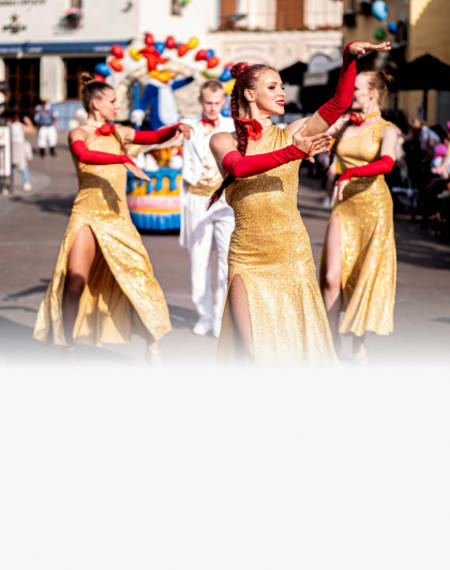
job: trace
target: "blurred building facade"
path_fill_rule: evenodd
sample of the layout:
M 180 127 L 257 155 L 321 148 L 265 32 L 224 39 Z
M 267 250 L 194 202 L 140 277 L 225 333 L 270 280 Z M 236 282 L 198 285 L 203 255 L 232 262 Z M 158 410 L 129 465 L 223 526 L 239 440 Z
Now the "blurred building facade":
M 265 62 L 278 68 L 283 68 L 300 60 L 307 64 L 317 52 L 338 60 L 342 45 L 342 2 L 334 0 L 160 0 L 12 0 L 0 0 L 0 81 L 7 80 L 10 90 L 9 105 L 29 114 L 40 98 L 55 102 L 78 100 L 80 94 L 77 78 L 79 71 L 94 71 L 96 64 L 105 61 L 112 45 L 119 44 L 125 47 L 135 40 L 140 40 L 147 31 L 153 33 L 157 41 L 164 41 L 168 34 L 183 42 L 195 34 L 202 44 L 214 50 L 222 62 L 245 60 L 250 63 Z
M 403 62 L 410 62 L 418 57 L 428 53 L 445 63 L 450 65 L 450 36 L 448 30 L 450 19 L 450 0 L 386 0 L 389 15 L 384 23 L 372 15 L 372 0 L 343 0 L 344 8 L 344 43 L 358 39 L 376 40 L 376 34 L 380 34 L 379 30 L 385 30 L 386 38 L 393 42 L 393 51 L 391 61 L 394 65 L 399 65 Z M 450 91 L 430 91 L 428 97 L 428 122 L 432 124 L 436 122 L 443 122 L 450 119 Z M 422 91 L 405 91 L 398 94 L 398 105 L 407 115 L 410 120 L 420 116 L 423 97 Z M 388 27 L 390 23 L 396 23 L 397 33 L 390 33 Z M 387 59 L 380 57 L 376 63 L 376 67 L 382 67 Z

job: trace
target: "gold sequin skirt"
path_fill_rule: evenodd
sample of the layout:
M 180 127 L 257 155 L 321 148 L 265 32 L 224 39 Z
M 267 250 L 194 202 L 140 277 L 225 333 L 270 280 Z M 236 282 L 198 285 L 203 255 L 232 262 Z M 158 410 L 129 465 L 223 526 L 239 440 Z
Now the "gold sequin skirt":
M 336 205 L 332 212 L 330 220 L 337 215 L 339 219 L 341 263 L 341 280 L 344 313 L 339 329 L 340 333 L 361 336 L 368 331 L 381 335 L 389 335 L 393 330 L 393 322 L 396 286 L 396 252 L 393 221 L 393 205 L 391 195 L 382 175 L 372 179 L 353 179 L 345 188 L 342 202 Z M 326 247 L 325 242 L 321 266 L 321 279 L 326 271 L 325 257 Z
M 318 285 L 315 266 L 308 236 L 299 216 L 298 221 L 286 231 L 262 233 L 258 231 L 253 235 L 240 235 L 239 230 L 232 235 L 229 256 L 229 287 L 235 275 L 241 278 L 246 291 L 253 342 L 253 357 L 256 364 L 280 364 L 333 365 L 337 362 L 326 313 Z M 218 358 L 221 364 L 232 364 L 237 362 L 236 344 L 238 340 L 232 322 L 229 298 L 227 294 L 218 349 Z
M 99 345 L 106 343 L 128 343 L 133 332 L 147 340 L 160 338 L 171 329 L 168 308 L 162 289 L 154 276 L 151 264 L 139 234 L 128 215 L 102 214 L 103 216 L 85 215 L 74 208 L 61 245 L 53 275 L 39 310 L 34 331 L 34 339 L 61 345 L 67 344 L 64 332 L 62 313 L 62 305 L 69 254 L 80 227 L 87 225 L 92 230 L 98 245 L 97 251 L 88 282 L 80 299 L 79 308 L 73 332 L 74 339 L 86 344 Z

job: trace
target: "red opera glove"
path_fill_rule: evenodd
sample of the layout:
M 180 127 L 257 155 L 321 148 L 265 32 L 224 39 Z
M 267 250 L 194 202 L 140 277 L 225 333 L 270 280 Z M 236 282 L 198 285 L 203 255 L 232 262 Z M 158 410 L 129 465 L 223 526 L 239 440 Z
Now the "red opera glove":
M 353 177 L 366 177 L 375 176 L 381 174 L 385 174 L 391 172 L 395 162 L 391 157 L 387 155 L 383 155 L 377 160 L 360 167 L 355 167 L 347 169 L 339 178 L 337 182 L 338 184 L 343 181 L 348 180 Z
M 343 54 L 343 61 L 335 94 L 332 98 L 319 108 L 318 112 L 323 119 L 330 125 L 334 124 L 339 118 L 348 108 L 351 104 L 353 99 L 355 79 L 356 79 L 356 57 L 351 54 L 349 50 L 350 45 L 356 42 L 351 42 L 345 46 Z
M 124 164 L 126 163 L 135 164 L 129 156 L 125 155 L 119 155 L 98 151 L 89 150 L 86 145 L 82 140 L 76 140 L 71 145 L 71 149 L 74 155 L 82 162 L 88 164 L 96 164 L 100 165 L 111 164 Z
M 160 143 L 164 142 L 173 137 L 176 133 L 178 127 L 181 123 L 179 122 L 174 125 L 162 128 L 155 131 L 135 131 L 133 142 L 137 144 L 149 144 Z
M 308 155 L 302 151 L 295 145 L 289 145 L 287 147 L 267 153 L 247 156 L 243 156 L 240 152 L 236 150 L 228 152 L 224 157 L 222 163 L 223 168 L 227 173 L 231 174 L 237 178 L 244 178 L 260 174 L 267 171 L 294 160 L 305 158 Z

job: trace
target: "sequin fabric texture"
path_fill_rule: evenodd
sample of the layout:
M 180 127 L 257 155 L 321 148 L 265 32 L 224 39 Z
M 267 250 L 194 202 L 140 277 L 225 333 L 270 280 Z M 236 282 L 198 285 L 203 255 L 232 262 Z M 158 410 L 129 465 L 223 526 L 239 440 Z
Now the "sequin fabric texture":
M 344 314 L 338 331 L 342 334 L 353 334 L 361 337 L 367 330 L 380 335 L 387 335 L 393 331 L 393 318 L 396 284 L 396 253 L 393 222 L 393 205 L 391 195 L 383 175 L 369 177 L 353 178 L 344 189 L 343 200 L 334 207 L 331 216 L 339 216 L 343 300 Z M 390 123 L 381 120 L 361 129 L 358 134 L 340 140 L 337 149 L 337 154 L 344 170 L 356 166 L 361 166 L 380 158 L 382 132 Z M 322 276 L 325 270 L 325 247 L 321 265 Z
M 74 159 L 78 176 L 79 190 L 74 202 L 70 218 L 57 259 L 54 273 L 39 311 L 34 332 L 35 339 L 66 346 L 62 316 L 62 301 L 69 254 L 79 229 L 86 225 L 90 227 L 99 246 L 89 279 L 80 300 L 79 309 L 73 332 L 74 339 L 87 344 L 100 345 L 105 342 L 114 343 L 128 342 L 133 332 L 147 339 L 151 336 L 157 340 L 171 329 L 168 309 L 164 295 L 154 275 L 150 261 L 139 234 L 132 222 L 128 210 L 126 196 L 126 168 L 122 165 L 88 165 Z M 91 149 L 122 155 L 122 147 L 116 136 L 100 136 L 88 145 Z
M 335 362 L 335 355 L 326 314 L 319 289 L 309 238 L 297 207 L 299 161 L 293 161 L 259 175 L 234 181 L 226 190 L 226 198 L 235 215 L 235 229 L 232 235 L 229 252 L 229 285 L 236 275 L 242 279 L 247 295 L 252 332 L 254 360 L 256 364 L 265 362 L 278 363 L 329 364 Z M 236 357 L 235 345 L 237 341 L 232 323 L 229 302 L 227 298 L 218 349 L 220 362 L 232 362 Z M 247 154 L 256 154 L 274 151 L 291 143 L 287 130 L 273 125 L 266 132 L 255 148 Z

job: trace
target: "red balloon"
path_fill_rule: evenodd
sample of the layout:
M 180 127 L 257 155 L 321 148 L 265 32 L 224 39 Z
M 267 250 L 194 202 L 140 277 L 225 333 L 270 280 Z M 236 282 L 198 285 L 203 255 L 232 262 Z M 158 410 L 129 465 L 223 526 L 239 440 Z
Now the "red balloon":
M 119 58 L 114 58 L 109 61 L 109 66 L 115 71 L 119 72 L 123 71 L 123 65 Z
M 215 56 L 212 56 L 208 59 L 207 64 L 207 68 L 212 68 L 216 67 L 219 63 L 219 58 Z
M 231 62 L 227 63 L 224 67 L 224 69 L 231 68 L 235 65 L 234 64 L 233 62 Z
M 111 48 L 111 53 L 115 58 L 119 58 L 120 59 L 124 57 L 124 51 L 121 45 L 118 44 L 114 44 Z
M 206 59 L 207 55 L 207 50 L 203 49 L 201 49 L 196 53 L 195 60 L 199 61 L 202 60 Z
M 180 44 L 178 47 L 178 55 L 181 57 L 185 55 L 189 49 L 187 45 L 185 44 Z
M 152 46 L 155 42 L 153 34 L 149 33 L 146 33 L 144 39 L 145 44 L 148 46 Z
M 165 43 L 167 48 L 170 49 L 172 49 L 176 47 L 176 42 L 174 37 L 172 36 L 168 36 Z
M 99 74 L 94 74 L 95 79 L 98 81 L 100 81 L 105 82 L 105 77 Z

